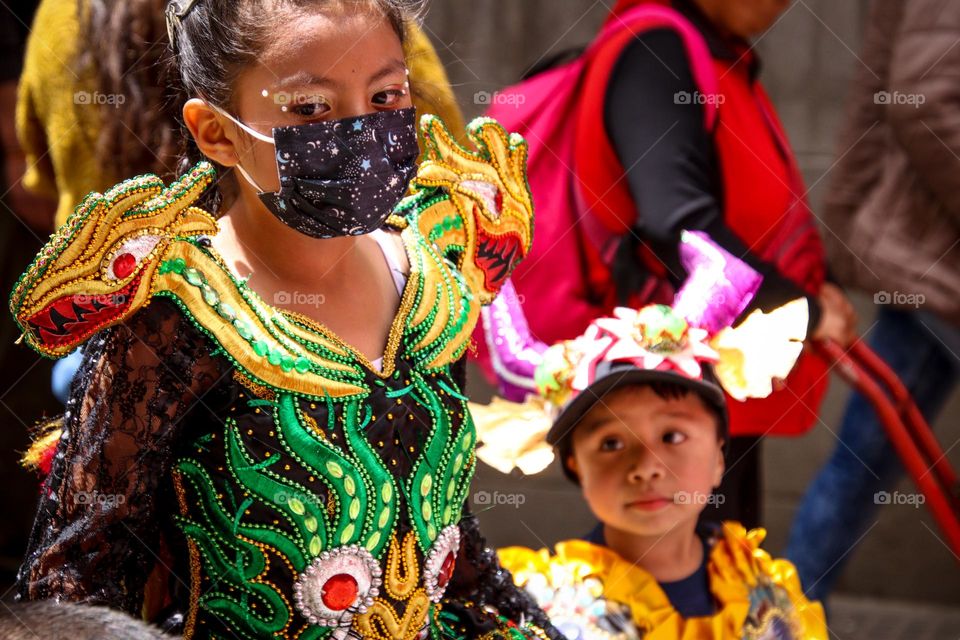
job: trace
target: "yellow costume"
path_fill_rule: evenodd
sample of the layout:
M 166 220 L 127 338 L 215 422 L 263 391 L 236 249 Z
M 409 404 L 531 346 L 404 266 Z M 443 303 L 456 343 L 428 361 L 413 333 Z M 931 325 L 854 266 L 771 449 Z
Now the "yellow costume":
M 578 632 L 583 639 L 706 640 L 714 639 L 775 640 L 825 640 L 829 637 L 821 604 L 805 599 L 795 568 L 789 561 L 773 558 L 759 546 L 767 534 L 762 528 L 747 532 L 739 523 L 723 523 L 721 533 L 713 545 L 707 563 L 710 590 L 717 605 L 715 614 L 709 617 L 682 618 L 652 575 L 604 547 L 580 540 L 559 542 L 553 555 L 546 548 L 536 551 L 518 546 L 499 550 L 502 565 L 513 573 L 515 582 L 531 593 L 561 631 L 572 637 Z

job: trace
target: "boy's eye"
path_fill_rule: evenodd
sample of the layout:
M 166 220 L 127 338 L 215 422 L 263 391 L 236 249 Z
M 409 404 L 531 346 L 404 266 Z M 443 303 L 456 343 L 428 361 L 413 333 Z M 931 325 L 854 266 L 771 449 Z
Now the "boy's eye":
M 663 436 L 662 441 L 667 444 L 673 444 L 675 445 L 683 442 L 688 438 L 685 434 L 679 431 L 667 431 Z
M 613 437 L 606 437 L 601 440 L 599 449 L 602 451 L 615 451 L 619 450 L 623 448 L 623 443 L 619 438 Z
M 389 107 L 397 105 L 403 97 L 407 96 L 407 91 L 403 89 L 390 89 L 376 93 L 372 98 L 372 103 L 377 106 L 382 107 Z

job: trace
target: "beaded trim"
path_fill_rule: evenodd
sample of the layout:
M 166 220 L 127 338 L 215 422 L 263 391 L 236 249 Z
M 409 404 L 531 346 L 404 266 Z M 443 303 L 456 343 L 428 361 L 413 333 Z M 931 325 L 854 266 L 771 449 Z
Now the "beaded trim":
M 330 627 L 349 627 L 355 614 L 363 614 L 373 603 L 373 599 L 378 595 L 381 582 L 382 570 L 375 558 L 366 550 L 356 545 L 352 545 L 322 552 L 318 558 L 301 574 L 294 586 L 295 601 L 299 610 L 312 624 Z M 324 603 L 324 588 L 330 579 L 338 576 L 349 576 L 355 582 L 357 593 L 355 600 L 337 612 Z

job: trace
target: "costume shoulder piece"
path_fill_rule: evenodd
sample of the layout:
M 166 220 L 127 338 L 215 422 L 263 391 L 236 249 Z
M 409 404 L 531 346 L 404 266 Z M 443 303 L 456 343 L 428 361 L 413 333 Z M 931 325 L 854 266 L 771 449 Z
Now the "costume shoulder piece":
M 213 338 L 243 375 L 256 384 L 322 398 L 343 398 L 367 393 L 361 357 L 334 336 L 291 317 L 264 302 L 233 275 L 200 237 L 217 234 L 217 224 L 210 214 L 192 205 L 216 176 L 213 167 L 204 161 L 168 187 L 151 174 L 128 180 L 102 194 L 90 194 L 49 242 L 19 281 L 11 297 L 11 309 L 29 345 L 48 357 L 64 356 L 99 331 L 126 320 L 158 295 L 171 297 L 201 330 Z M 410 281 L 391 339 L 395 349 L 403 339 L 406 355 L 428 370 L 445 366 L 462 356 L 479 313 L 479 304 L 491 301 L 517 262 L 525 255 L 531 243 L 532 209 L 525 174 L 525 146 L 521 138 L 509 135 L 493 120 L 481 119 L 472 124 L 468 134 L 479 150 L 470 152 L 457 144 L 435 117 L 426 116 L 420 125 L 431 147 L 411 187 L 412 195 L 399 204 L 393 221 L 405 227 L 403 232 L 411 263 Z
M 398 205 L 396 213 L 403 218 L 407 244 L 421 247 L 411 267 L 411 276 L 432 283 L 413 311 L 409 327 L 418 338 L 415 349 L 421 353 L 427 367 L 437 367 L 456 360 L 463 354 L 479 316 L 480 306 L 491 303 L 516 266 L 528 252 L 532 242 L 533 224 L 533 206 L 526 175 L 527 146 L 521 135 L 507 133 L 497 122 L 489 118 L 478 118 L 468 126 L 468 136 L 477 151 L 467 150 L 458 144 L 435 116 L 425 115 L 421 121 L 421 130 L 426 143 L 425 158 L 411 186 L 412 194 Z M 437 285 L 455 280 L 464 295 L 449 297 L 433 295 Z
M 125 181 L 102 194 L 89 195 L 48 243 L 18 283 L 11 297 L 11 309 L 29 345 L 44 355 L 57 358 L 67 354 L 97 332 L 124 321 L 159 295 L 171 297 L 198 327 L 214 339 L 243 374 L 256 383 L 292 390 L 322 390 L 334 397 L 362 392 L 361 375 L 350 363 L 346 350 L 333 342 L 312 336 L 311 350 L 296 341 L 306 333 L 281 317 L 235 279 L 199 238 L 217 233 L 217 223 L 209 213 L 191 206 L 212 181 L 216 170 L 204 161 L 167 188 L 157 176 L 147 175 Z
M 499 550 L 502 565 L 513 573 L 516 583 L 532 594 L 557 627 L 572 637 L 588 639 L 700 640 L 735 638 L 746 640 L 824 640 L 828 638 L 822 606 L 804 597 L 795 568 L 786 560 L 773 559 L 759 546 L 766 534 L 762 529 L 747 531 L 737 523 L 725 523 L 711 551 L 708 566 L 710 589 L 717 603 L 717 612 L 709 617 L 685 619 L 678 613 L 656 581 L 649 573 L 604 547 L 578 540 L 559 542 L 554 551 L 511 547 Z

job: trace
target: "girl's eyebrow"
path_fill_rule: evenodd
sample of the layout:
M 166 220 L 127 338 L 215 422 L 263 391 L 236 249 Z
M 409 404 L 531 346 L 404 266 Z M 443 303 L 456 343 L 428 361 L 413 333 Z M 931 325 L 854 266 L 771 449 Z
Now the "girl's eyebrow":
M 279 80 L 276 85 L 276 89 L 283 89 L 291 87 L 312 86 L 326 86 L 336 88 L 340 87 L 340 83 L 333 79 L 322 76 L 315 75 L 309 72 L 302 70 Z M 381 69 L 371 76 L 369 83 L 372 84 L 395 72 L 406 72 L 406 65 L 404 61 L 399 59 L 393 59 Z
M 372 75 L 369 81 L 372 84 L 380 80 L 393 73 L 400 72 L 405 72 L 407 68 L 405 62 L 399 59 L 393 59 L 379 71 Z
M 277 81 L 276 88 L 281 89 L 292 87 L 312 85 L 317 85 L 335 87 L 339 85 L 336 81 L 322 76 L 317 76 L 305 71 L 300 71 Z

